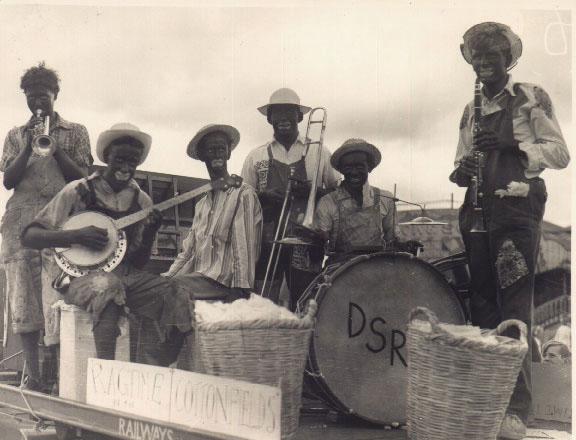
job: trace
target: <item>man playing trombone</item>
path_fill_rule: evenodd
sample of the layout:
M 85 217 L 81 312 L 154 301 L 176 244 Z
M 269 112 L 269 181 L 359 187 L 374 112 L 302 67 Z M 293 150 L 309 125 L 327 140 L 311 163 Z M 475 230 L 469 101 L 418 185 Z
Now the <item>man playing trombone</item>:
M 262 251 L 256 269 L 257 286 L 261 287 L 267 272 L 273 272 L 274 263 L 269 264 L 272 246 L 283 204 L 289 178 L 292 178 L 292 201 L 289 219 L 296 222 L 303 217 L 311 187 L 310 179 L 316 173 L 318 145 L 312 145 L 307 149 L 306 140 L 299 134 L 298 125 L 303 119 L 304 115 L 310 111 L 310 107 L 301 105 L 298 95 L 292 89 L 282 88 L 275 91 L 271 96 L 268 104 L 258 108 L 259 112 L 267 117 L 267 121 L 273 127 L 273 139 L 250 152 L 243 165 L 242 174 L 244 181 L 256 188 L 263 210 L 264 224 L 262 246 Z M 312 262 L 307 248 L 297 245 L 288 250 L 285 245 L 280 255 L 274 280 L 268 279 L 263 293 L 278 303 L 281 282 L 284 276 L 291 294 L 291 301 L 294 306 L 297 298 L 313 279 L 315 269 L 319 271 L 320 262 Z M 319 190 L 331 190 L 337 185 L 337 175 L 329 164 L 330 154 L 327 148 L 322 146 L 319 171 L 316 184 Z
M 477 83 L 475 101 L 466 105 L 460 125 L 460 133 L 455 162 L 456 168 L 449 178 L 454 182 L 468 188 L 465 200 L 460 212 L 460 227 L 467 253 L 471 275 L 471 316 L 473 324 L 486 328 L 494 328 L 503 320 L 518 319 L 526 323 L 530 340 L 535 268 L 539 247 L 541 225 L 547 196 L 545 184 L 540 175 L 545 168 L 560 169 L 566 167 L 569 161 L 569 154 L 554 113 L 550 97 L 541 87 L 531 84 L 514 82 L 508 72 L 516 63 L 522 52 L 522 40 L 507 26 L 499 23 L 487 22 L 473 26 L 465 34 L 461 50 L 465 59 L 472 67 L 481 84 Z M 519 439 L 524 437 L 531 408 L 531 344 L 529 340 L 529 350 L 500 432 L 502 438 Z
M 42 390 L 39 367 L 38 346 L 41 331 L 44 330 L 44 344 L 53 347 L 52 354 L 56 358 L 56 348 L 59 341 L 59 324 L 56 313 L 50 308 L 60 297 L 50 284 L 59 271 L 50 253 L 23 247 L 20 238 L 24 226 L 31 222 L 39 211 L 69 182 L 84 177 L 92 163 L 88 133 L 84 126 L 63 119 L 53 108 L 59 92 L 59 79 L 55 71 L 40 64 L 25 71 L 21 79 L 20 87 L 24 92 L 32 116 L 26 124 L 14 128 L 7 134 L 0 163 L 0 171 L 4 172 L 3 185 L 8 190 L 13 190 L 2 219 L 1 233 L 2 237 L 1 256 L 7 279 L 7 296 L 12 318 L 13 331 L 20 336 L 28 375 L 25 386 L 33 390 Z M 45 134 L 42 145 L 38 141 L 40 134 Z

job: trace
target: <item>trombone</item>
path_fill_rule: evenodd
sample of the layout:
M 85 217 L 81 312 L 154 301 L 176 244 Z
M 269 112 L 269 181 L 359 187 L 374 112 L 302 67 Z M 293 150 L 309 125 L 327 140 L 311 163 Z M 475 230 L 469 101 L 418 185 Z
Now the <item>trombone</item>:
M 50 121 L 50 116 L 46 115 L 44 122 L 44 130 L 42 134 L 37 135 L 33 138 L 32 145 L 32 149 L 37 155 L 42 157 L 46 157 L 50 155 L 54 152 L 55 146 L 55 141 L 53 137 L 49 135 Z M 36 109 L 36 117 L 41 117 L 42 111 L 41 109 Z
M 291 168 L 282 206 L 267 267 L 260 294 L 265 297 L 269 296 L 276 273 L 283 245 L 309 245 L 310 243 L 299 238 L 295 237 L 286 237 L 286 233 L 292 212 L 292 204 L 293 196 L 292 192 L 294 169 Z M 318 182 L 322 158 L 322 151 L 324 135 L 327 119 L 327 110 L 322 107 L 312 108 L 309 115 L 305 137 L 306 143 L 304 156 L 307 156 L 312 145 L 317 145 L 317 154 L 311 182 L 311 187 L 307 202 L 307 204 L 301 226 L 305 228 L 311 229 L 313 224 Z M 317 124 L 321 124 L 318 140 L 311 140 L 311 127 Z M 321 114 L 318 119 L 314 119 L 314 116 L 317 112 Z

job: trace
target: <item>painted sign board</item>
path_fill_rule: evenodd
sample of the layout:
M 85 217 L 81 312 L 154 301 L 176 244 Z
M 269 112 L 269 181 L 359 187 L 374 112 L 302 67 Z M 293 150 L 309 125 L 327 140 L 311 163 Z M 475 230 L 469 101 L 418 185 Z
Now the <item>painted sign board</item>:
M 88 361 L 86 396 L 88 404 L 185 426 L 190 428 L 227 435 L 249 440 L 280 440 L 281 400 L 281 392 L 279 388 L 180 370 L 126 362 L 95 359 L 91 357 Z
M 550 363 L 532 363 L 532 387 L 534 414 L 537 419 L 571 423 L 572 416 L 571 375 L 571 363 L 556 364 Z

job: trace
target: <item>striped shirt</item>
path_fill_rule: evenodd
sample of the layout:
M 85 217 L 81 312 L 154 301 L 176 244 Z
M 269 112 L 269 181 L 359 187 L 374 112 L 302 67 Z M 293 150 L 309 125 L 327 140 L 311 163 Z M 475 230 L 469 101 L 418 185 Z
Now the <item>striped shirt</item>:
M 250 185 L 243 183 L 240 188 L 231 188 L 226 191 L 210 191 L 197 204 L 194 222 L 183 244 L 183 251 L 179 254 L 165 276 L 173 276 L 197 272 L 230 288 L 254 288 L 255 264 L 259 256 L 262 230 L 262 212 L 256 193 Z

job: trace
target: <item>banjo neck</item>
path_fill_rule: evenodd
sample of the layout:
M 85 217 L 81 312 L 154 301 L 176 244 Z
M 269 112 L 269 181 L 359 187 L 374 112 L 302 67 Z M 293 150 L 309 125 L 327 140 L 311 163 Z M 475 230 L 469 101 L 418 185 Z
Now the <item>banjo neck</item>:
M 114 221 L 114 223 L 117 229 L 123 229 L 144 219 L 155 209 L 159 211 L 163 211 L 180 204 L 212 190 L 225 189 L 232 187 L 240 187 L 242 180 L 240 176 L 232 175 L 225 179 L 223 178 L 206 184 L 200 187 L 170 199 L 154 205 L 121 218 Z

